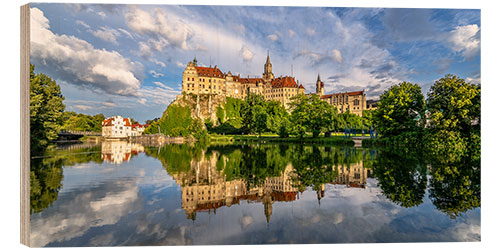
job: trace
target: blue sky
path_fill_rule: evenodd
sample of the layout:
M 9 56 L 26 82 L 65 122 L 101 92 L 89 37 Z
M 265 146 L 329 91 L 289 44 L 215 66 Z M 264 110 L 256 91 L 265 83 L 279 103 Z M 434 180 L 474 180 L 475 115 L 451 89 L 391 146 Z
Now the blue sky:
M 262 76 L 265 59 L 269 50 L 275 76 L 293 74 L 306 88 L 307 93 L 315 90 L 314 83 L 319 72 L 325 84 L 325 93 L 366 89 L 369 98 L 376 98 L 391 85 L 403 81 L 421 84 L 425 94 L 433 82 L 449 72 L 474 83 L 480 83 L 480 42 L 481 26 L 479 10 L 454 9 L 407 9 L 268 7 L 145 5 L 110 5 L 33 3 L 31 11 L 31 61 L 36 67 L 36 71 L 48 74 L 61 85 L 67 110 L 90 114 L 120 115 L 133 118 L 141 122 L 160 116 L 167 106 L 180 93 L 183 71 L 186 64 L 196 56 L 200 65 L 217 65 L 222 71 L 245 76 Z

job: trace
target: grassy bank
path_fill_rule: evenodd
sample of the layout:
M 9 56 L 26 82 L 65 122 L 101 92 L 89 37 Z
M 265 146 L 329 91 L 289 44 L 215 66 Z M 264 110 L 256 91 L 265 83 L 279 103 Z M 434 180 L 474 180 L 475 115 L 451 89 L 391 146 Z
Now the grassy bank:
M 340 136 L 322 137 L 313 138 L 312 135 L 306 135 L 304 138 L 296 137 L 281 138 L 275 134 L 264 134 L 260 136 L 256 135 L 226 135 L 210 134 L 210 142 L 276 142 L 299 143 L 326 144 L 345 145 L 354 145 L 354 142 L 348 138 L 344 138 Z

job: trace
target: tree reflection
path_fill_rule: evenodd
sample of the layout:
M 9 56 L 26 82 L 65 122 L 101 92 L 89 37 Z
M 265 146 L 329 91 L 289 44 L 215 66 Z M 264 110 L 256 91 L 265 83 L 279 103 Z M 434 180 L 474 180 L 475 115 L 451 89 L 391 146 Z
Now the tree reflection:
M 445 213 L 452 218 L 459 216 L 471 209 L 479 207 L 481 203 L 480 198 L 481 194 L 480 179 L 480 159 L 476 157 L 468 156 L 454 161 L 450 161 L 446 158 L 433 158 L 431 165 L 431 178 L 429 190 L 430 194 L 430 198 L 436 208 Z
M 333 168 L 334 160 L 339 158 L 338 152 L 336 150 L 333 154 L 330 150 L 320 150 L 318 146 L 310 146 L 296 145 L 292 159 L 293 165 L 295 169 L 297 183 L 300 190 L 304 191 L 307 186 L 312 186 L 313 190 L 322 192 L 323 184 L 328 183 L 333 181 L 337 175 L 336 168 Z M 318 192 L 318 198 L 323 197 Z
M 435 207 L 452 218 L 460 216 L 469 210 L 480 206 L 480 153 L 471 151 L 468 155 L 450 155 L 448 154 L 438 155 L 432 152 L 419 152 L 411 149 L 401 150 L 396 150 L 389 148 L 379 150 L 378 154 L 374 163 L 374 175 L 378 178 L 379 185 L 385 196 L 395 203 L 405 207 L 411 207 L 420 205 L 423 201 L 427 187 L 429 192 L 429 198 Z M 429 183 L 426 182 L 429 176 Z
M 58 150 L 52 147 L 45 150 L 42 155 L 33 156 L 30 162 L 30 213 L 38 213 L 51 206 L 55 200 L 57 200 L 59 191 L 62 187 L 63 173 L 62 167 L 93 161 L 98 163 L 102 162 L 100 151 L 101 150 L 100 146 L 94 146 L 92 147 L 86 147 L 75 149 L 68 149 Z
M 423 201 L 427 185 L 426 168 L 424 164 L 420 161 L 417 152 L 407 152 L 404 154 L 399 154 L 391 150 L 380 150 L 378 156 L 374 163 L 374 175 L 378 178 L 379 185 L 386 197 L 395 203 L 404 207 L 411 207 L 420 205 Z

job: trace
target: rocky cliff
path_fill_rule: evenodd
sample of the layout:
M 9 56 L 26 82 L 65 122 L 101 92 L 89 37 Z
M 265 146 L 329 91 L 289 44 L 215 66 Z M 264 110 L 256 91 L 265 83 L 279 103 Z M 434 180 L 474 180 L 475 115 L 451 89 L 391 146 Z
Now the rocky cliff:
M 192 94 L 182 94 L 177 96 L 176 100 L 175 100 L 170 104 L 176 104 L 183 107 L 189 107 L 191 111 L 191 116 L 194 118 L 199 118 L 204 122 L 208 117 L 214 124 L 218 124 L 218 120 L 216 114 L 217 107 L 223 106 L 226 100 L 226 96 L 211 94 L 202 94 L 198 95 Z

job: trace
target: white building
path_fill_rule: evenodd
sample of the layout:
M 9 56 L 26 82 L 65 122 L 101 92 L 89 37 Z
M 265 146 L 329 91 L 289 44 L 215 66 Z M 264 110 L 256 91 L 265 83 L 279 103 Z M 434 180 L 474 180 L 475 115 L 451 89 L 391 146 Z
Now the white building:
M 114 116 L 104 120 L 102 123 L 102 136 L 105 138 L 125 138 L 131 136 L 132 136 L 132 125 L 129 118 L 124 118 L 120 116 Z
M 130 135 L 135 136 L 141 136 L 145 129 L 144 125 L 138 124 L 140 123 L 134 123 L 136 124 L 132 124 L 132 129 L 131 133 L 133 133 Z

